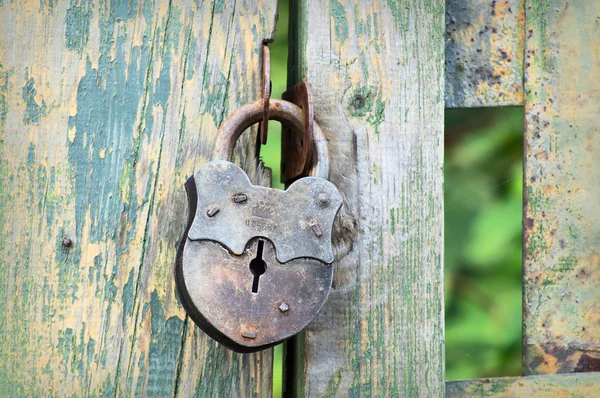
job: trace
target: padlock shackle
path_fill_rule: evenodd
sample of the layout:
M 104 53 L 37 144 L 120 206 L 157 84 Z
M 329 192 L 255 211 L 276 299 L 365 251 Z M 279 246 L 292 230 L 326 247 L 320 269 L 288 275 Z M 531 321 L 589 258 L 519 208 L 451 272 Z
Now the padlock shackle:
M 224 121 L 219 130 L 214 152 L 213 156 L 213 160 L 221 159 L 231 161 L 234 148 L 237 141 L 243 132 L 251 126 L 263 120 L 264 101 L 261 99 L 240 107 Z M 304 116 L 301 108 L 291 102 L 271 98 L 269 105 L 269 119 L 277 120 L 288 127 L 298 132 L 304 132 Z M 310 175 L 328 179 L 329 177 L 329 159 L 328 148 L 326 139 L 316 121 L 313 128 L 313 140 L 314 146 L 313 161 L 313 165 L 310 171 Z

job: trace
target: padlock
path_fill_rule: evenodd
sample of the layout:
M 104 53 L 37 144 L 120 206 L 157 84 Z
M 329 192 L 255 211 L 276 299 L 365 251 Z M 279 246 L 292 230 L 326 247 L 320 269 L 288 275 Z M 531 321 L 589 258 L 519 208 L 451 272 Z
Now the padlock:
M 284 191 L 276 189 L 252 185 L 246 173 L 239 167 L 230 161 L 236 141 L 247 128 L 262 120 L 264 102 L 260 100 L 241 107 L 224 122 L 219 131 L 213 160 L 200 168 L 185 184 L 189 203 L 188 224 L 178 248 L 175 270 L 176 284 L 181 303 L 190 317 L 203 331 L 223 345 L 237 352 L 253 352 L 273 346 L 301 331 L 320 311 L 331 289 L 334 256 L 331 240 L 333 223 L 342 203 L 341 195 L 335 186 L 327 180 L 329 171 L 327 143 L 319 127 L 314 123 L 313 134 L 314 151 L 312 157 L 316 160 L 309 177 L 299 178 Z M 269 117 L 278 120 L 296 131 L 303 131 L 304 121 L 301 109 L 292 103 L 271 99 Z

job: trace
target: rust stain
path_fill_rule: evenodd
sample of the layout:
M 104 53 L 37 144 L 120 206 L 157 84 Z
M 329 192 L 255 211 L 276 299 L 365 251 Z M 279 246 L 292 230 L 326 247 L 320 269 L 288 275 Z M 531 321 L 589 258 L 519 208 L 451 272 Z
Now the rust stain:
M 514 105 L 521 105 L 523 101 L 523 92 L 524 0 L 490 1 L 481 0 L 466 2 L 452 0 L 446 2 L 446 74 L 445 99 L 448 108 Z
M 600 372 L 600 354 L 583 353 L 580 358 L 575 368 L 575 372 Z

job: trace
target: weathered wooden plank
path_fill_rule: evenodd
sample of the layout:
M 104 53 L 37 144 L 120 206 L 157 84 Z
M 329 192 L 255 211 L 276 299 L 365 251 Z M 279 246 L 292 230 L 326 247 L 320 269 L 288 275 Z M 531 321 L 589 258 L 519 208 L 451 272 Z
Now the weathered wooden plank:
M 527 2 L 526 77 L 525 177 L 524 230 L 524 372 L 528 374 L 598 371 L 600 367 L 600 255 L 600 215 L 598 201 L 600 194 L 600 70 L 600 2 L 532 1 Z
M 3 315 L 0 319 L 0 396 L 95 396 L 104 395 L 175 396 L 268 396 L 271 392 L 271 351 L 253 355 L 236 355 L 213 343 L 189 321 L 176 298 L 172 271 L 177 244 L 184 229 L 187 205 L 182 183 L 210 156 L 219 124 L 230 111 L 260 95 L 260 42 L 274 30 L 276 7 L 275 0 L 237 2 L 131 1 L 82 1 L 0 2 L 0 252 L 0 300 L 3 304 Z M 253 170 L 256 163 L 253 155 L 241 157 L 241 162 Z M 72 237 L 73 247 L 62 247 L 64 236 Z
M 442 396 L 444 391 L 443 300 L 443 217 L 442 172 L 443 150 L 443 73 L 444 51 L 443 23 L 444 1 L 411 1 L 403 2 L 331 0 L 327 2 L 307 0 L 297 2 L 290 13 L 297 18 L 290 37 L 298 43 L 291 56 L 293 80 L 307 80 L 312 87 L 315 118 L 327 136 L 330 145 L 331 179 L 340 189 L 345 199 L 335 230 L 334 244 L 336 255 L 333 290 L 322 312 L 306 330 L 304 343 L 293 347 L 298 352 L 295 394 L 303 396 Z
M 544 398 L 567 397 L 590 397 L 597 396 L 600 389 L 600 373 L 581 373 L 577 374 L 545 375 L 536 376 L 514 377 L 453 381 L 446 383 L 446 398 L 473 397 L 493 397 L 498 398 L 529 397 Z
M 446 108 L 460 108 L 517 105 L 523 105 L 523 65 L 524 43 L 524 0 L 446 0 L 446 25 L 445 98 Z

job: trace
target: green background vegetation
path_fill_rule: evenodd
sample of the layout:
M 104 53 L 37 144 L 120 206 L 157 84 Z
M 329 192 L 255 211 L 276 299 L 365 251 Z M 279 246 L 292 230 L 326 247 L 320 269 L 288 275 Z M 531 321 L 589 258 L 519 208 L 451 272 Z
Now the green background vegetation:
M 522 160 L 523 108 L 495 108 L 489 109 L 446 110 L 445 127 L 445 166 L 444 170 L 445 214 L 445 309 L 446 379 L 452 380 L 521 374 L 521 330 Z M 280 1 L 279 19 L 274 43 L 270 44 L 271 56 L 272 98 L 280 98 L 287 84 L 288 20 L 288 1 Z M 279 181 L 280 147 L 280 125 L 272 121 L 269 125 L 269 142 L 261 150 L 261 158 L 273 171 L 273 186 L 281 188 Z M 282 362 L 281 347 L 275 349 L 274 376 L 274 397 L 281 396 L 282 382 L 281 378 Z

